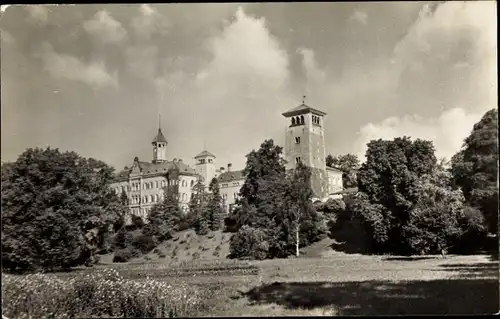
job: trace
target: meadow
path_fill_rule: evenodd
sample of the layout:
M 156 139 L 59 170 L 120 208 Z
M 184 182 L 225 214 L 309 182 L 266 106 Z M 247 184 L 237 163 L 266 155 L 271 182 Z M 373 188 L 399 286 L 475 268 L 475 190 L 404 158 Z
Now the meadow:
M 319 258 L 308 257 L 257 261 L 226 261 L 222 260 L 181 262 L 176 264 L 167 265 L 157 262 L 137 264 L 109 264 L 67 273 L 20 276 L 2 274 L 2 313 L 9 318 L 88 317 L 138 317 L 220 316 L 381 315 L 427 314 L 479 314 L 496 313 L 499 308 L 499 297 L 498 262 L 485 255 L 469 256 L 429 256 L 405 257 L 338 254 Z

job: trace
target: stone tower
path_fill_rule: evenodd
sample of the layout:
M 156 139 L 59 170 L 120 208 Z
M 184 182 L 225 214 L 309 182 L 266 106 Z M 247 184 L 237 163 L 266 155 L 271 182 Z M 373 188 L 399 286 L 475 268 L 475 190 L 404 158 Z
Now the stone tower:
M 215 155 L 205 150 L 199 154 L 194 157 L 196 162 L 195 167 L 196 173 L 200 175 L 202 179 L 202 182 L 204 185 L 207 189 L 211 181 L 216 175 L 215 159 Z
M 308 106 L 304 102 L 295 108 L 281 114 L 287 119 L 288 123 L 286 130 L 285 145 L 285 160 L 287 161 L 286 168 L 287 170 L 296 168 L 297 163 L 301 162 L 311 169 L 311 177 L 312 189 L 316 198 L 323 198 L 329 195 L 328 178 L 326 170 L 326 156 L 324 130 L 323 124 L 326 113 Z
M 162 132 L 160 127 L 159 126 L 158 131 L 158 132 L 156 136 L 152 142 L 153 152 L 153 161 L 151 161 L 155 164 L 162 163 L 166 161 L 166 148 L 168 143 Z

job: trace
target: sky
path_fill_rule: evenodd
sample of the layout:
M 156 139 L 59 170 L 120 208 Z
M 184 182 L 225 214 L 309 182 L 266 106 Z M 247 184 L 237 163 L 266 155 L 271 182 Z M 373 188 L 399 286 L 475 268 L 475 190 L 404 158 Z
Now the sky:
M 229 3 L 125 5 L 116 4 L 90 5 L 14 5 L 0 9 L 1 49 L 1 161 L 14 161 L 26 148 L 50 146 L 103 160 L 118 169 L 131 165 L 135 156 L 144 161 L 152 160 L 151 142 L 158 129 L 158 114 L 161 114 L 161 128 L 168 141 L 167 158 L 180 158 L 189 165 L 194 163 L 193 157 L 206 148 L 217 156 L 216 164 L 223 167 L 232 162 L 234 169 L 245 167 L 245 155 L 270 137 L 282 146 L 288 121 L 280 114 L 299 105 L 306 94 L 306 104 L 328 113 L 324 121 L 327 153 L 334 155 L 354 153 L 363 160 L 367 142 L 373 139 L 390 139 L 400 136 L 433 140 L 438 157 L 449 158 L 458 151 L 474 125 L 487 110 L 497 107 L 497 10 L 495 1 L 453 2 L 250 3 L 246 4 Z

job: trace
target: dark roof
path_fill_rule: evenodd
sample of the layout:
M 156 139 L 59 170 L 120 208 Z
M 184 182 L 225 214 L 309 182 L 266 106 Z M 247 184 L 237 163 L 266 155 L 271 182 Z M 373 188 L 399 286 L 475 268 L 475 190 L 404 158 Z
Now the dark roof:
M 215 155 L 211 153 L 206 150 L 203 151 L 194 157 L 195 159 L 198 158 L 203 157 L 210 156 L 215 158 Z
M 165 174 L 170 170 L 178 170 L 179 174 L 184 175 L 198 175 L 195 170 L 186 164 L 182 162 L 176 161 L 168 161 L 161 163 L 154 163 L 141 161 L 137 161 L 142 171 L 143 177 L 151 177 L 157 175 L 161 175 Z M 114 180 L 115 182 L 127 180 L 132 169 L 132 168 L 125 170 L 123 170 L 116 175 Z
M 342 170 L 338 167 L 334 167 L 326 166 L 327 171 L 328 170 L 330 170 L 334 171 L 333 170 L 342 172 Z
M 238 170 L 240 171 L 231 171 L 223 173 L 218 176 L 218 181 L 221 182 L 228 182 L 236 180 L 240 180 L 245 179 L 245 177 L 243 173 L 243 170 Z
M 356 193 L 358 192 L 358 188 L 356 187 L 350 187 L 352 188 L 347 188 L 342 190 L 342 191 L 332 193 L 331 195 L 336 194 L 334 195 L 341 194 L 351 194 Z
M 303 114 L 310 113 L 314 113 L 318 115 L 322 116 L 326 115 L 326 113 L 322 111 L 313 108 L 303 103 L 302 104 L 286 112 L 282 113 L 283 116 L 288 117 Z
M 168 143 L 161 130 L 161 127 L 160 129 L 159 127 L 158 132 L 156 136 L 152 142 L 153 143 L 159 142 Z

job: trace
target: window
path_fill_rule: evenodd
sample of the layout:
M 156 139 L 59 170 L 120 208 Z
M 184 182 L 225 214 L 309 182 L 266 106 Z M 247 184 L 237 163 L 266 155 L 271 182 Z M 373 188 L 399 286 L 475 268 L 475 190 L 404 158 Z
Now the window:
M 156 188 L 159 188 L 159 184 L 157 180 L 156 183 Z
M 212 159 L 208 159 L 208 162 L 211 163 L 212 163 Z
M 293 116 L 291 120 L 292 120 L 292 125 L 296 125 L 295 119 Z
M 296 164 L 301 163 L 301 158 L 299 157 L 294 158 L 296 159 Z
M 191 180 L 190 186 L 193 187 L 194 183 L 194 180 Z
M 296 144 L 300 144 L 300 137 L 295 137 L 295 140 Z
M 148 184 L 144 183 L 143 186 L 144 191 L 145 190 L 147 186 L 146 185 Z
M 165 187 L 165 181 L 161 181 L 161 186 L 162 188 Z
M 300 118 L 301 120 L 301 124 L 304 124 L 304 117 L 302 114 Z

